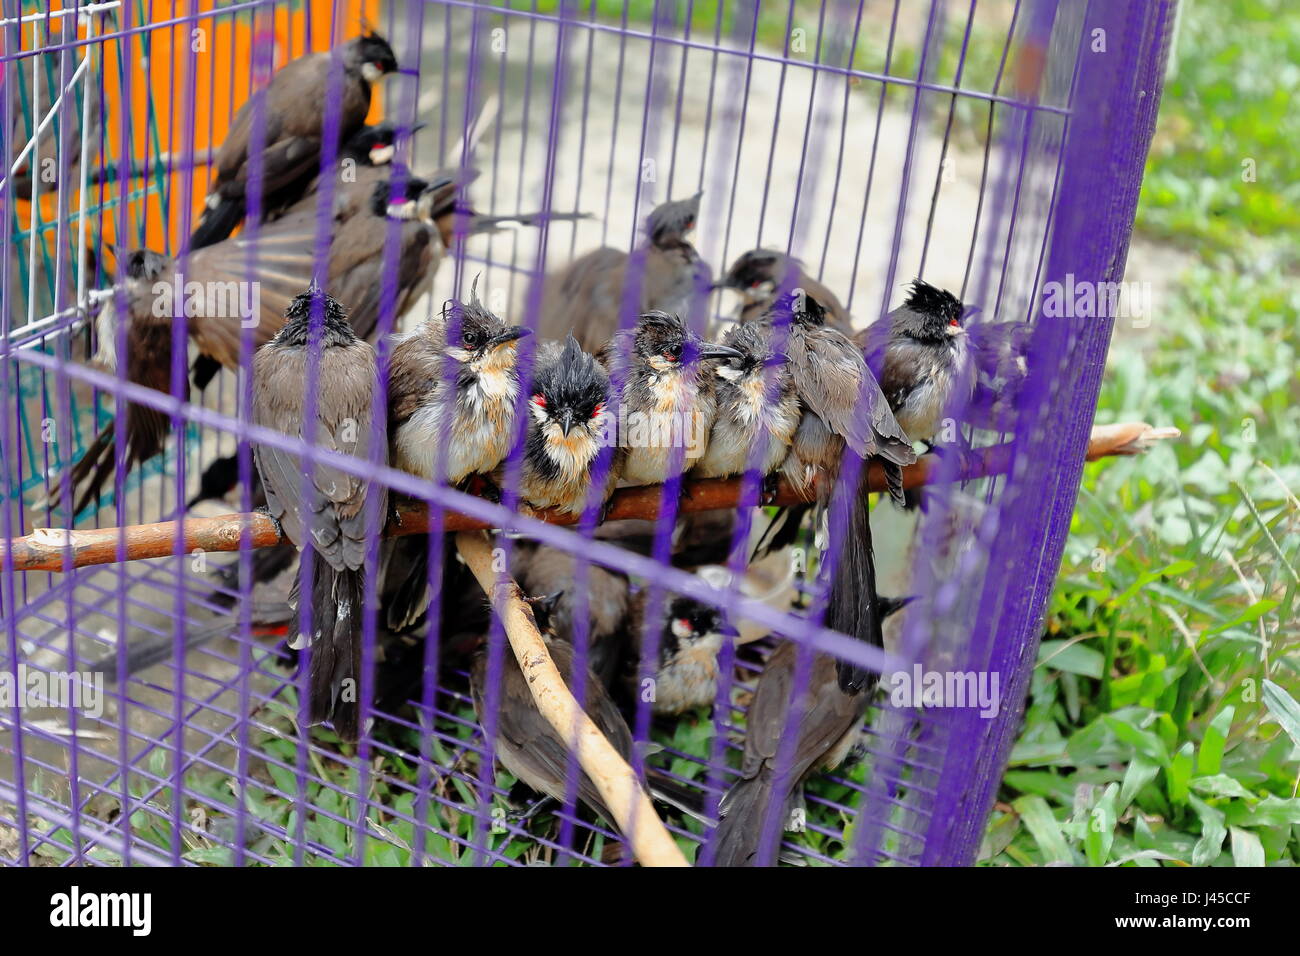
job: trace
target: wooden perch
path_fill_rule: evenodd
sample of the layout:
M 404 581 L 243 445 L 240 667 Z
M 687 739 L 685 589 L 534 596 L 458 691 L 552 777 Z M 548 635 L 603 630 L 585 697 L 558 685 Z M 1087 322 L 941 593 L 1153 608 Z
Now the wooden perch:
M 570 742 L 582 769 L 595 785 L 642 866 L 688 866 L 686 860 L 655 811 L 635 773 L 576 702 L 550 656 L 518 584 L 506 574 L 498 575 L 493 569 L 492 548 L 487 534 L 480 532 L 460 532 L 455 539 L 460 553 L 504 623 L 505 632 L 539 711 L 561 738 Z
M 74 530 L 40 529 L 12 541 L 10 555 L 15 571 L 62 571 L 72 568 L 175 555 L 179 523 L 170 521 L 119 528 Z M 239 551 L 242 532 L 246 527 L 251 548 L 272 547 L 282 540 L 274 521 L 263 512 L 183 520 L 184 553 Z M 1156 440 L 1179 436 L 1176 428 L 1155 429 L 1143 422 L 1094 427 L 1086 457 L 1089 462 L 1108 456 L 1137 454 Z M 742 498 L 741 479 L 706 479 L 684 482 L 679 514 L 735 508 Z M 612 496 L 605 520 L 637 519 L 654 520 L 659 516 L 661 486 L 622 488 Z M 1005 472 L 1010 464 L 1011 444 L 1001 444 L 963 455 L 955 480 L 968 480 Z M 427 505 L 420 501 L 402 501 L 395 506 L 396 516 L 383 533 L 394 536 L 426 532 L 430 526 Z M 909 489 L 927 485 L 938 460 L 935 455 L 926 455 L 904 470 L 904 487 Z M 488 523 L 450 510 L 444 515 L 443 530 L 453 532 L 487 529 Z M 771 504 L 790 505 L 806 500 L 782 481 Z M 556 524 L 576 524 L 576 516 L 546 511 L 527 512 L 537 519 Z M 878 493 L 886 489 L 883 473 L 874 463 L 868 467 L 868 490 Z

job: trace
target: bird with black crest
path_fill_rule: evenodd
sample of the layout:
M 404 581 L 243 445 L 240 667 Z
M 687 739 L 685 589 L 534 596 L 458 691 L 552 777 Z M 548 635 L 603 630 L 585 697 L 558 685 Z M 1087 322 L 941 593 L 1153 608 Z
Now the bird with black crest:
M 399 69 L 395 54 L 383 36 L 370 32 L 343 43 L 336 51 L 306 54 L 291 61 L 274 74 L 267 86 L 255 92 L 239 109 L 215 158 L 216 173 L 205 200 L 205 211 L 189 242 L 192 251 L 226 239 L 245 217 L 249 180 L 256 177 L 268 208 L 284 207 L 279 190 L 299 191 L 302 179 L 320 172 L 322 146 L 326 137 L 327 105 L 323 92 L 331 89 L 331 75 L 337 69 L 337 142 L 344 145 L 362 125 L 370 108 L 373 83 Z M 254 135 L 258 136 L 262 148 L 254 153 Z
M 475 279 L 468 302 L 450 301 L 412 330 L 394 336 L 390 362 L 388 398 L 390 460 L 395 467 L 430 482 L 441 480 L 454 487 L 473 484 L 490 493 L 495 486 L 490 477 L 505 459 L 515 439 L 515 411 L 523 386 L 517 360 L 519 339 L 531 333 L 526 327 L 508 325 L 479 301 Z M 386 546 L 384 579 L 396 587 L 387 599 L 388 626 L 397 632 L 413 627 L 427 608 L 428 538 L 420 534 L 393 539 Z
M 597 355 L 615 383 L 622 382 L 618 411 L 619 476 L 627 485 L 661 484 L 674 473 L 674 460 L 680 458 L 682 472 L 689 471 L 705 454 L 716 410 L 716 377 L 708 362 L 736 358 L 740 353 L 731 347 L 704 342 L 674 314 L 648 311 L 640 316 L 633 328 L 619 332 Z
M 359 729 L 362 612 L 369 537 L 377 535 L 387 515 L 387 488 L 336 467 L 269 444 L 255 443 L 252 452 L 265 492 L 268 511 L 283 533 L 302 553 L 298 579 L 289 600 L 296 607 L 308 601 L 310 628 L 294 645 L 310 647 L 307 712 L 311 725 L 330 720 L 343 740 L 357 740 Z M 356 336 L 339 301 L 315 287 L 293 299 L 282 328 L 253 358 L 252 422 L 325 451 L 350 455 L 365 463 L 383 462 L 387 447 L 383 409 L 374 407 L 377 376 L 375 349 Z M 304 384 L 315 381 L 316 395 L 308 396 Z
M 609 378 L 595 358 L 582 350 L 575 338 L 569 335 L 562 345 L 547 342 L 538 352 L 528 405 L 529 413 L 519 488 L 520 497 L 533 508 L 553 508 L 564 514 L 581 515 L 589 503 L 600 509 L 614 491 L 617 475 L 613 459 L 613 417 L 609 408 Z M 605 462 L 598 462 L 603 449 L 607 449 Z

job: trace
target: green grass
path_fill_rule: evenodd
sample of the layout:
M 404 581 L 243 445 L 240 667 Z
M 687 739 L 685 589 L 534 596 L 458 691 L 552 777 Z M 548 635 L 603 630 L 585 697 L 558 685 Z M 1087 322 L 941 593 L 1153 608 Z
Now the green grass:
M 1141 458 L 1112 460 L 1088 467 L 1032 685 L 1024 726 L 986 836 L 983 856 L 995 864 L 1294 865 L 1300 860 L 1300 710 L 1297 706 L 1297 591 L 1300 587 L 1300 449 L 1300 381 L 1297 377 L 1297 226 L 1300 222 L 1300 160 L 1293 147 L 1300 119 L 1290 101 L 1300 80 L 1300 14 L 1284 0 L 1235 0 L 1229 3 L 1194 3 L 1185 11 L 1175 75 L 1167 89 L 1139 206 L 1138 232 L 1194 251 L 1200 262 L 1179 280 L 1140 347 L 1113 348 L 1098 412 L 1100 422 L 1139 419 L 1183 428 L 1184 438 Z M 1240 163 L 1247 156 L 1256 159 L 1256 182 L 1243 182 Z

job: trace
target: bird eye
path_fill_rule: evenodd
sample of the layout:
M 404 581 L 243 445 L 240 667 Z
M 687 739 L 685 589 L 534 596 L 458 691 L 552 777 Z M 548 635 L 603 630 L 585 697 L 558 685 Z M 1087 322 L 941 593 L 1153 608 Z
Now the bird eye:
M 476 331 L 465 331 L 462 336 L 463 344 L 467 347 L 472 349 L 477 347 L 481 344 L 482 338 L 481 334 Z
M 682 346 L 679 344 L 674 344 L 666 347 L 662 350 L 662 355 L 670 361 L 676 361 L 680 359 L 682 352 Z

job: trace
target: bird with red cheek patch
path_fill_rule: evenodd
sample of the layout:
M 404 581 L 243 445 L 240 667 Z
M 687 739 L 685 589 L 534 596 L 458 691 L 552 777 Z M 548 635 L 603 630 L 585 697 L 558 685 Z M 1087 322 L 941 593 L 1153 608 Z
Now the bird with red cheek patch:
M 595 358 L 583 351 L 571 335 L 562 346 L 550 342 L 539 351 L 528 407 L 529 416 L 519 489 L 522 499 L 533 508 L 554 508 L 570 514 L 580 515 L 589 503 L 602 508 L 615 487 L 616 473 L 612 459 L 601 460 L 601 455 L 612 456 L 614 450 L 607 436 L 613 428 L 606 410 L 609 397 L 609 379 Z

